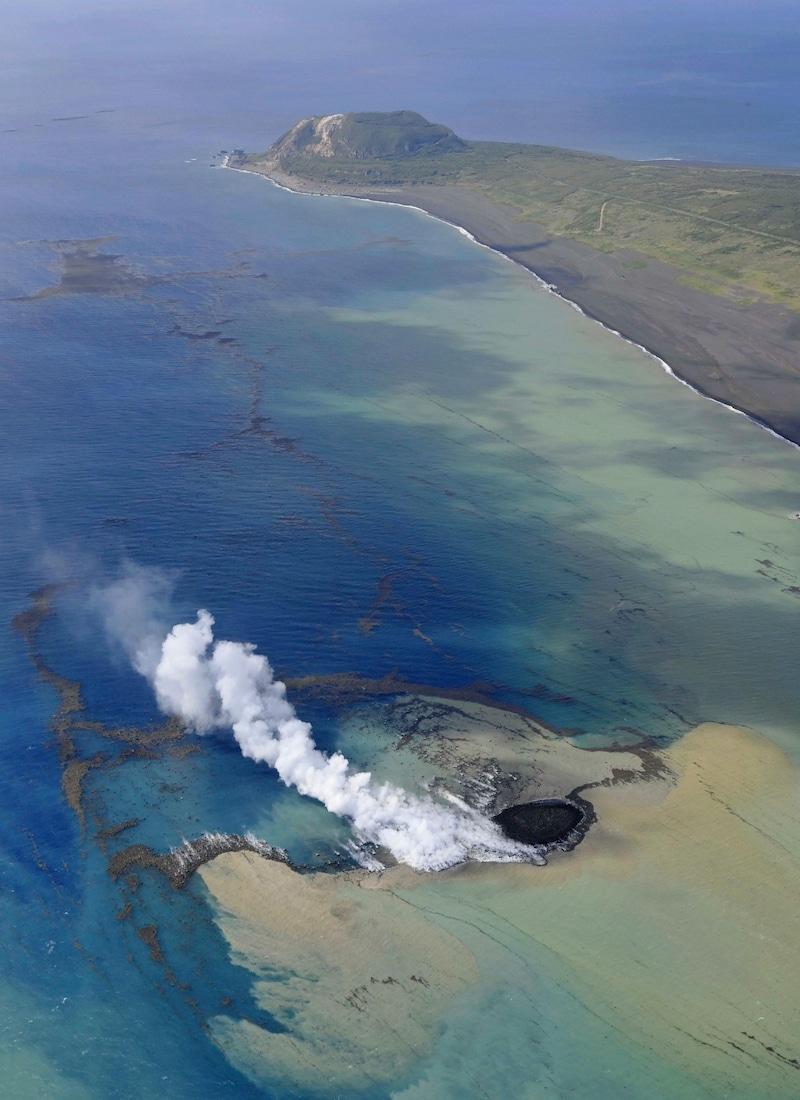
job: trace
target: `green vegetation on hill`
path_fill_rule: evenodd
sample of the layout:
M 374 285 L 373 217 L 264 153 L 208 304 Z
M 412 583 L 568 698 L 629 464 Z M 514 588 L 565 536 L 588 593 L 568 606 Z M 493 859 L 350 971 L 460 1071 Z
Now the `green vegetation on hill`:
M 418 184 L 455 185 L 516 208 L 520 219 L 539 223 L 554 235 L 574 239 L 606 252 L 628 248 L 683 269 L 687 283 L 737 299 L 767 298 L 800 309 L 800 172 L 623 161 L 615 158 L 545 146 L 463 141 L 445 127 L 433 125 L 412 111 L 345 115 L 303 121 L 265 153 L 243 157 L 242 165 L 269 173 L 271 169 L 331 187 L 382 188 Z M 327 125 L 328 146 L 324 155 L 312 150 L 321 124 Z
M 464 149 L 466 145 L 447 127 L 429 122 L 420 115 L 410 111 L 401 111 L 386 113 L 364 113 L 344 115 L 339 132 L 342 140 L 355 157 L 385 157 L 427 154 L 439 156 L 445 153 Z
M 307 159 L 317 157 L 349 161 L 353 159 L 384 159 L 425 155 L 440 156 L 446 153 L 465 150 L 467 145 L 445 126 L 429 122 L 420 115 L 411 111 L 371 112 L 317 117 L 303 120 L 286 133 L 270 150 L 270 156 Z

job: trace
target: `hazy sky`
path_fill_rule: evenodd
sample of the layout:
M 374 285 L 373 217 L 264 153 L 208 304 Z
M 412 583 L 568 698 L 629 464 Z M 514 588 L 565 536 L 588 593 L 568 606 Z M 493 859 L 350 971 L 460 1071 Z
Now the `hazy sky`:
M 20 118 L 112 108 L 189 117 L 213 131 L 239 118 L 243 141 L 251 141 L 255 126 L 270 140 L 303 114 L 362 109 L 414 108 L 474 138 L 552 142 L 624 152 L 646 146 L 649 138 L 686 143 L 716 141 L 719 148 L 776 149 L 775 159 L 800 161 L 799 111 L 800 4 L 749 0 L 496 0 L 491 5 L 470 0 L 165 0 L 60 0 L 4 3 L 0 52 L 4 127 Z

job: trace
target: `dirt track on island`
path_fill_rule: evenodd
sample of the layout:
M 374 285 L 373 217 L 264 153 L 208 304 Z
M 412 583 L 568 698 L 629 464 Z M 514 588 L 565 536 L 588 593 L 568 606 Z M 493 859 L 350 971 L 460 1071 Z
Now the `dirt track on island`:
M 500 252 L 532 272 L 589 315 L 664 360 L 676 375 L 704 394 L 748 414 L 800 446 L 800 313 L 767 302 L 743 303 L 682 284 L 682 271 L 633 251 L 603 253 L 581 243 L 551 236 L 541 225 L 517 220 L 515 208 L 493 203 L 461 187 L 424 185 L 388 189 L 321 187 L 271 171 L 276 182 L 295 190 L 347 195 L 419 207 L 434 216 L 467 230 L 476 240 Z

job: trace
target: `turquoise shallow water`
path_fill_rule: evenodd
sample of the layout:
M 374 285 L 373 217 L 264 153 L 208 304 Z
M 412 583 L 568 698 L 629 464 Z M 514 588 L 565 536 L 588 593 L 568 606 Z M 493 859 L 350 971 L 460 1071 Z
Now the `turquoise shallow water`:
M 118 577 L 126 561 L 169 573 L 175 591 L 165 617 L 174 622 L 208 606 L 222 636 L 255 642 L 284 677 L 391 673 L 446 689 L 480 683 L 499 700 L 523 706 L 589 747 L 650 736 L 666 744 L 703 719 L 751 724 L 798 757 L 795 630 L 800 473 L 797 450 L 680 386 L 642 353 L 577 314 L 512 265 L 419 213 L 352 201 L 292 196 L 252 176 L 210 169 L 204 133 L 133 130 L 101 115 L 17 134 L 8 153 L 2 238 L 2 576 L 3 794 L 0 829 L 4 939 L 0 980 L 0 1047 L 11 1096 L 87 1097 L 304 1095 L 280 1074 L 255 1083 L 236 1072 L 203 1028 L 233 989 L 240 1014 L 277 1027 L 253 999 L 249 975 L 234 964 L 198 883 L 182 895 L 146 874 L 137 895 L 110 879 L 97 831 L 109 824 L 138 823 L 107 843 L 109 854 L 134 841 L 162 851 L 203 830 L 252 831 L 313 866 L 344 850 L 347 827 L 243 759 L 224 731 L 206 738 L 198 755 L 143 756 L 87 774 L 85 833 L 64 800 L 58 758 L 48 724 L 57 700 L 37 677 L 21 639 L 7 624 L 27 606 L 27 592 L 49 581 L 67 582 L 39 636 L 43 657 L 58 674 L 81 681 L 90 718 L 125 726 L 158 720 L 149 688 L 109 645 L 91 608 L 90 590 Z M 680 1076 L 623 1035 L 609 1039 L 545 955 L 514 964 L 514 944 L 491 949 L 477 936 L 475 950 L 503 980 L 482 986 L 453 1008 L 450 1027 L 421 1071 L 439 1095 L 460 1096 L 479 1062 L 481 1087 L 502 1096 L 532 1058 L 531 1095 L 568 1096 L 592 1083 L 596 1096 L 633 1095 L 715 1095 L 708 1083 Z M 88 292 L 15 302 L 59 282 L 65 259 L 79 248 L 118 258 L 115 279 Z M 345 737 L 348 717 L 331 704 L 302 701 L 325 748 Z M 88 730 L 79 751 L 121 761 L 122 748 Z M 498 1002 L 508 1013 L 502 1035 L 477 1026 Z M 139 933 L 156 924 L 168 973 Z
M 9 343 L 5 370 L 14 410 L 5 430 L 4 513 L 10 517 L 4 592 L 7 617 L 25 608 L 25 591 L 43 581 L 72 579 L 43 635 L 44 657 L 62 674 L 82 680 L 91 716 L 127 726 L 156 717 L 149 690 L 109 648 L 87 606 L 87 587 L 116 577 L 124 560 L 175 572 L 174 619 L 209 605 L 222 636 L 255 641 L 284 676 L 399 672 L 410 680 L 449 688 L 479 681 L 591 744 L 645 734 L 670 739 L 701 719 L 748 722 L 792 745 L 796 658 L 791 644 L 798 479 L 797 450 L 676 384 L 652 361 L 540 289 L 531 279 L 452 230 L 412 211 L 288 195 L 254 177 L 166 162 L 161 217 L 122 219 L 118 239 L 98 247 L 141 273 L 201 273 L 122 296 L 82 295 L 3 304 Z M 19 640 L 7 635 L 5 650 L 7 777 L 22 752 L 33 788 L 12 784 L 6 807 L 6 918 L 21 934 L 7 961 L 8 993 L 18 984 L 36 1007 L 10 1016 L 20 1066 L 42 1058 L 55 1096 L 62 1076 L 94 1095 L 147 1095 L 164 1073 L 178 1095 L 216 1095 L 226 1080 L 244 1096 L 248 1090 L 199 1030 L 195 1011 L 162 979 L 132 930 L 114 920 L 122 901 L 89 834 L 83 839 L 60 797 L 58 768 L 44 732 L 53 699 L 36 684 Z M 88 778 L 87 787 L 110 821 L 141 820 L 126 837 L 161 851 L 204 828 L 256 832 L 301 860 L 317 861 L 341 845 L 347 830 L 240 757 L 225 735 L 216 735 L 200 756 L 135 763 Z M 176 980 L 189 981 L 201 1015 L 212 1011 L 216 966 L 230 979 L 224 944 L 196 900 L 150 883 L 137 903 L 138 925 L 157 920 Z M 336 743 L 336 715 L 308 704 L 323 744 Z M 55 281 L 46 268 L 27 266 L 28 290 Z M 25 263 L 31 246 L 8 242 L 7 251 Z M 52 246 L 38 245 L 36 259 L 53 258 Z M 389 577 L 389 597 L 379 601 L 380 580 Z

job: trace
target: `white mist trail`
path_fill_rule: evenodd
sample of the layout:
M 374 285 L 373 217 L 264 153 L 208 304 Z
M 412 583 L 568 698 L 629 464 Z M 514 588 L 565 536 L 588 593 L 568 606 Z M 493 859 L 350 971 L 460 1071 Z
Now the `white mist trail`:
M 249 644 L 214 640 L 212 615 L 201 609 L 195 622 L 176 624 L 159 645 L 152 635 L 127 645 L 135 667 L 152 682 L 160 710 L 179 717 L 199 733 L 229 726 L 244 756 L 274 768 L 285 784 L 321 802 L 334 814 L 348 819 L 358 840 L 386 847 L 396 859 L 418 870 L 440 870 L 471 859 L 487 861 L 537 861 L 536 850 L 507 839 L 493 822 L 462 804 L 444 805 L 428 797 L 417 797 L 390 783 L 374 784 L 369 772 L 353 772 L 342 753 L 324 754 L 315 745 L 310 724 L 299 719 L 286 696 L 285 685 L 275 679 L 267 658 Z

